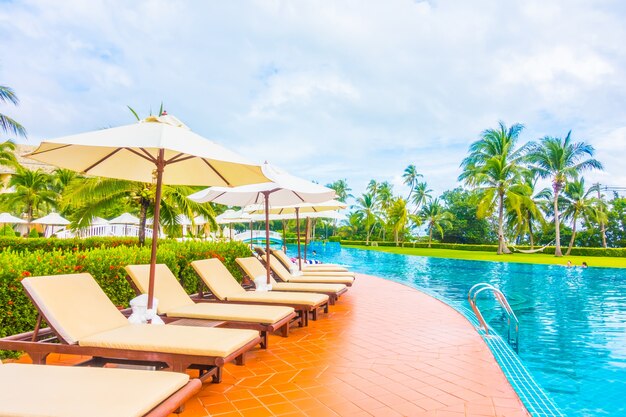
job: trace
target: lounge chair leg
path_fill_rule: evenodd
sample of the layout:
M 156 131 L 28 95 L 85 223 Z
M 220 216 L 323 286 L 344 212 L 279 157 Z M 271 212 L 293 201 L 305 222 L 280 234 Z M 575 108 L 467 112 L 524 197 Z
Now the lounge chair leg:
M 245 365 L 245 353 L 242 353 L 242 354 L 235 358 L 235 364 L 241 366 Z
M 329 303 L 326 303 L 324 307 L 324 313 L 326 313 L 326 315 L 329 311 Z
M 317 321 L 318 315 L 318 310 L 316 307 L 312 312 L 312 319 L 313 321 Z
M 222 379 L 222 367 L 218 366 L 217 368 L 216 366 L 216 371 L 213 375 L 212 378 L 212 382 L 215 383 L 221 383 Z
M 30 358 L 31 357 L 33 364 L 45 365 L 49 353 L 29 353 Z
M 261 349 L 267 349 L 268 345 L 268 335 L 267 331 L 261 331 L 260 333 L 261 341 L 260 345 Z
M 285 323 L 281 329 L 281 336 L 284 337 L 288 337 L 290 328 L 290 323 Z

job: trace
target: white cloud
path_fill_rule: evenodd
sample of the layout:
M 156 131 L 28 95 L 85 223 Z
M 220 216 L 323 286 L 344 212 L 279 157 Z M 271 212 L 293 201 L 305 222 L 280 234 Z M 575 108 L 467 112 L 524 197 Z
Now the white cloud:
M 626 169 L 623 164 L 626 121 L 626 49 L 625 6 L 618 1 L 506 1 L 480 0 L 471 2 L 391 0 L 386 2 L 334 1 L 169 2 L 164 0 L 146 0 L 132 3 L 68 0 L 51 6 L 43 0 L 3 3 L 0 12 L 0 83 L 14 87 L 22 101 L 20 108 L 0 107 L 0 111 L 19 119 L 30 131 L 30 141 L 132 122 L 126 104 L 145 114 L 162 103 L 201 135 L 217 140 L 257 161 L 269 160 L 286 169 L 323 183 L 346 177 L 355 194 L 361 192 L 370 178 L 395 182 L 397 192 L 406 194 L 398 179 L 407 165 L 414 162 L 437 194 L 456 185 L 460 160 L 481 131 L 503 120 L 509 124 L 522 121 L 527 127 L 522 140 L 531 140 L 544 135 L 563 136 L 572 128 L 575 137 L 595 145 L 606 172 L 589 174 L 589 178 L 625 185 Z

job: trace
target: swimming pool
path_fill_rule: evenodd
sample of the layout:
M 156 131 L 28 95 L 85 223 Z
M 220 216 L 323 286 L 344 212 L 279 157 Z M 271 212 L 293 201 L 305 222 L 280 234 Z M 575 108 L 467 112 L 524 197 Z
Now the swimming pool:
M 457 260 L 400 255 L 348 248 L 326 250 L 324 246 L 315 246 L 317 254 L 314 258 L 324 261 L 349 265 L 355 271 L 382 277 L 434 292 L 450 300 L 466 300 L 468 289 L 477 282 L 489 282 L 504 291 L 520 322 L 520 341 L 519 356 L 537 381 L 552 397 L 564 413 L 570 416 L 626 416 L 626 270 L 610 268 L 568 268 L 556 266 Z M 492 326 L 498 330 L 505 330 L 505 319 L 496 303 L 488 298 L 480 301 L 479 305 Z

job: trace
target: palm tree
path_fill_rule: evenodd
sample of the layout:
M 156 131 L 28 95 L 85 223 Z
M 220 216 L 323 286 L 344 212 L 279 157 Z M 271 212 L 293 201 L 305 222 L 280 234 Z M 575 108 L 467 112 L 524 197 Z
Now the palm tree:
M 16 168 L 18 164 L 14 153 L 16 148 L 15 144 L 12 141 L 8 140 L 0 143 L 0 165 Z
M 336 199 L 344 203 L 345 203 L 348 198 L 353 197 L 349 192 L 353 190 L 348 186 L 346 179 L 341 179 L 325 186 L 332 189 L 336 192 Z
M 428 188 L 427 182 L 417 182 L 414 186 L 413 190 L 414 192 L 412 201 L 415 206 L 414 213 L 417 213 L 420 207 L 422 207 L 426 202 L 432 198 L 431 194 L 433 190 Z
M 515 190 L 510 186 L 518 181 L 520 166 L 524 156 L 525 147 L 515 149 L 519 135 L 523 129 L 523 125 L 514 123 L 508 130 L 504 122 L 499 122 L 499 128 L 485 130 L 481 135 L 481 139 L 469 145 L 470 155 L 461 162 L 463 173 L 458 177 L 468 185 L 482 190 L 482 197 L 479 203 L 478 212 L 479 216 L 483 217 L 492 213 L 495 205 L 498 209 L 498 235 L 499 243 L 497 253 L 500 254 L 509 252 L 505 242 L 503 229 L 505 200 L 516 198 Z
M 2 198 L 6 204 L 14 210 L 26 214 L 28 223 L 32 222 L 35 214 L 39 215 L 42 212 L 56 205 L 56 200 L 57 194 L 50 189 L 50 175 L 40 170 L 32 171 L 22 167 L 18 167 L 16 172 L 12 175 L 9 181 L 9 185 L 14 191 L 2 194 Z
M 575 241 L 576 233 L 577 221 L 581 215 L 589 224 L 593 220 L 598 219 L 599 215 L 598 209 L 601 202 L 592 194 L 598 191 L 597 185 L 592 186 L 586 191 L 584 177 L 579 180 L 575 180 L 569 183 L 567 183 L 563 191 L 563 197 L 566 207 L 562 214 L 564 219 L 571 219 L 572 229 L 572 234 L 568 248 L 565 255 L 569 256 Z
M 542 178 L 551 177 L 553 190 L 553 206 L 556 237 L 555 248 L 555 256 L 562 256 L 560 237 L 560 221 L 558 203 L 560 194 L 568 180 L 577 178 L 582 171 L 589 169 L 603 169 L 602 164 L 592 157 L 594 153 L 594 147 L 583 142 L 571 143 L 571 130 L 564 139 L 553 137 L 545 137 L 538 143 L 534 142 L 529 145 L 528 159 Z
M 140 224 L 139 231 L 139 242 L 142 246 L 145 241 L 145 228 L 147 219 L 154 207 L 154 184 L 99 177 L 94 177 L 70 184 L 66 189 L 64 193 L 65 209 L 70 204 L 75 207 L 74 216 L 75 223 L 79 227 L 87 227 L 94 217 L 103 213 L 112 208 L 118 207 L 121 200 L 134 211 L 139 213 Z M 197 203 L 185 198 L 196 190 L 191 187 L 164 185 L 162 189 L 161 216 L 161 221 L 165 227 L 172 227 L 177 224 L 177 216 L 182 213 L 192 220 L 198 213 L 202 215 L 215 226 L 214 213 L 210 205 Z
M 542 206 L 542 200 L 545 196 L 543 192 L 536 193 L 535 190 L 537 179 L 536 173 L 531 170 L 521 170 L 521 182 L 512 186 L 515 190 L 517 195 L 510 202 L 506 207 L 506 222 L 510 229 L 516 229 L 516 238 L 528 234 L 531 251 L 534 247 L 534 236 L 533 225 L 538 222 L 544 224 L 545 221 L 540 209 Z
M 1 113 L 0 114 L 0 128 L 6 133 L 12 133 L 21 136 L 26 137 L 26 131 L 24 127 L 20 124 L 11 118 Z M 19 105 L 19 100 L 12 89 L 9 87 L 0 85 L 0 102 L 9 102 L 15 105 Z
M 399 198 L 394 199 L 389 209 L 389 221 L 391 225 L 394 236 L 394 240 L 397 247 L 398 246 L 400 233 L 404 232 L 406 226 L 409 219 L 409 213 L 407 209 L 407 201 L 401 197 L 397 197 Z
M 365 223 L 366 235 L 366 245 L 369 245 L 369 242 L 372 230 L 378 217 L 378 212 L 377 214 L 378 207 L 376 202 L 370 193 L 366 193 L 357 199 L 357 208 L 356 213 L 359 213 L 362 217 Z
M 418 173 L 415 165 L 411 164 L 404 171 L 402 176 L 405 184 L 409 186 L 409 193 L 407 197 L 407 201 L 410 201 L 411 195 L 413 191 L 419 177 L 424 177 Z
M 422 219 L 426 222 L 429 235 L 428 247 L 431 248 L 432 236 L 433 232 L 435 229 L 440 233 L 442 240 L 444 235 L 444 229 L 450 227 L 453 216 L 450 212 L 446 211 L 437 198 L 431 201 L 422 208 L 421 215 Z

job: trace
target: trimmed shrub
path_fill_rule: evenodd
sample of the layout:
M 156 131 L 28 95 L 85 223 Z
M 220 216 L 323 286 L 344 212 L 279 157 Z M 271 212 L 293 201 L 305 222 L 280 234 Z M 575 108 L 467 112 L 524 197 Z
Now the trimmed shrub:
M 37 312 L 24 292 L 20 282 L 25 277 L 89 272 L 95 279 L 114 304 L 121 308 L 126 307 L 135 294 L 125 278 L 125 266 L 131 264 L 148 264 L 150 257 L 150 247 L 119 246 L 111 248 L 98 248 L 81 251 L 56 249 L 49 251 L 42 250 L 30 251 L 16 251 L 8 249 L 0 252 L 0 337 L 28 331 L 34 328 Z M 194 260 L 215 257 L 220 259 L 237 278 L 241 279 L 242 274 L 235 262 L 236 257 L 249 256 L 250 252 L 247 246 L 241 243 L 193 242 L 164 241 L 158 249 L 157 262 L 166 264 L 181 281 L 188 292 L 197 292 L 199 279 L 189 264 Z M 15 353 L 0 351 L 0 357 L 15 356 Z
M 17 252 L 42 250 L 47 251 L 59 250 L 66 251 L 72 250 L 72 251 L 123 246 L 138 246 L 138 239 L 133 237 L 94 237 L 83 239 L 57 239 L 41 238 L 37 237 L 33 238 L 24 238 L 4 237 L 0 236 L 0 252 L 8 249 Z M 145 246 L 150 246 L 151 242 L 148 238 Z M 166 240 L 161 241 L 166 243 Z

